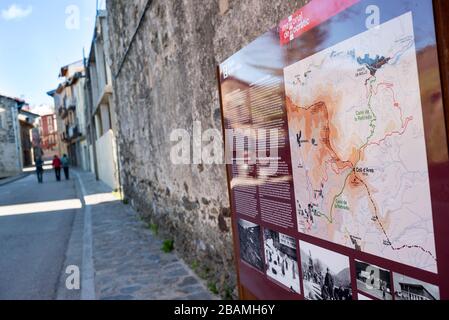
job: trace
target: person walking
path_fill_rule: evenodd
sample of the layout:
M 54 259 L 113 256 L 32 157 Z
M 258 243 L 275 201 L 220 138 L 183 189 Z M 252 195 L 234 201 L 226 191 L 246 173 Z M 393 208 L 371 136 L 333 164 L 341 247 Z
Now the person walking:
M 328 295 L 329 299 L 327 300 L 334 300 L 334 281 L 333 277 L 330 272 L 329 268 L 327 268 L 325 278 L 324 285 L 327 290 Z
M 61 161 L 57 155 L 55 155 L 52 163 L 55 173 L 56 179 L 57 181 L 61 181 Z
M 386 281 L 380 280 L 381 287 L 383 298 L 383 300 L 386 300 L 387 287 L 387 283 L 385 282 Z
M 43 183 L 43 172 L 44 174 L 43 165 L 44 163 L 41 157 L 37 157 L 35 165 L 36 165 L 36 172 L 39 184 Z
M 61 159 L 61 163 L 64 171 L 65 179 L 68 180 L 69 180 L 69 159 L 65 153 Z

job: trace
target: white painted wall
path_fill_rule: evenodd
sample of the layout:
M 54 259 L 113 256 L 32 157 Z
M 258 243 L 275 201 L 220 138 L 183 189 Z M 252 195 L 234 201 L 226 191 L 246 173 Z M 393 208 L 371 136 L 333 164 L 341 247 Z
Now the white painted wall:
M 85 83 L 85 78 L 80 78 L 74 88 L 74 93 L 76 98 L 77 104 L 76 113 L 77 121 L 79 128 L 79 129 L 83 136 L 87 134 L 86 129 L 87 131 L 86 113 L 87 105 L 86 105 L 84 89 Z
M 110 187 L 113 189 L 118 189 L 118 179 L 117 160 L 115 147 L 115 138 L 112 130 L 108 130 L 96 143 L 97 158 L 98 164 L 98 169 L 99 179 L 106 183 Z
M 79 143 L 79 153 L 81 158 L 80 161 L 80 165 L 83 170 L 87 171 L 89 168 L 90 163 L 89 156 L 87 148 L 88 148 L 88 145 L 86 140 L 84 140 Z
M 93 157 L 94 153 L 93 145 L 89 145 L 90 163 L 90 171 L 95 174 L 95 170 L 94 155 Z
M 20 137 L 17 109 L 16 104 L 6 99 L 0 98 L 0 110 L 1 118 L 0 120 L 2 123 L 0 127 L 0 178 L 13 176 L 22 173 Z M 3 100 L 6 103 L 3 105 Z
M 0 178 L 11 177 L 20 174 L 22 171 L 21 167 L 19 167 L 19 160 L 17 156 L 17 148 L 16 144 L 10 143 L 6 143 L 1 145 L 0 161 L 2 162 L 0 166 Z

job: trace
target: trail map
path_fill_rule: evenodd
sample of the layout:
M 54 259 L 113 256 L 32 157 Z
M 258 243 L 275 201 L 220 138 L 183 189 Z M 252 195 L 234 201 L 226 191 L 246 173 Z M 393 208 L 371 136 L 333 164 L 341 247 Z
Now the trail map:
M 291 148 L 297 219 L 299 232 L 381 257 L 435 273 L 437 272 L 429 179 L 412 15 L 410 12 L 298 62 L 284 69 L 290 142 Z

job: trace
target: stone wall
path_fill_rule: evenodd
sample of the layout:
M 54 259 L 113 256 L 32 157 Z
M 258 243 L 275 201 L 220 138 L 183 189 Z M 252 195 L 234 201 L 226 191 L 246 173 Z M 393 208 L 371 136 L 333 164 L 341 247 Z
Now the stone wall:
M 14 119 L 12 112 L 13 108 L 17 108 L 14 100 L 1 96 L 0 97 L 0 178 L 10 177 L 19 174 L 21 170 L 17 148 L 13 119 L 15 120 L 18 128 L 18 123 L 17 114 Z
M 118 138 L 121 161 L 122 181 L 126 195 L 137 209 L 159 227 L 165 235 L 174 238 L 176 248 L 186 261 L 196 268 L 224 295 L 235 294 L 236 275 L 235 275 L 230 216 L 225 167 L 217 165 L 173 165 L 170 161 L 170 134 L 173 129 L 182 128 L 192 132 L 193 121 L 201 121 L 203 130 L 212 129 L 222 130 L 216 74 L 216 66 L 221 62 L 268 30 L 308 1 L 304 0 L 289 1 L 281 0 L 266 1 L 254 0 L 175 0 L 171 1 L 153 0 L 135 0 L 129 1 L 109 0 L 107 5 L 112 67 L 114 78 L 114 96 L 119 127 Z

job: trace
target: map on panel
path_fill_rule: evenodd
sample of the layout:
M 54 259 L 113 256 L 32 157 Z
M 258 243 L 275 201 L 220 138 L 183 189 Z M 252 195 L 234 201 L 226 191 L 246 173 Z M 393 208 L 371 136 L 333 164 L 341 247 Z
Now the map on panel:
M 429 180 L 412 14 L 407 13 L 287 67 L 284 71 L 297 216 L 299 232 L 411 266 L 432 272 L 437 272 Z

